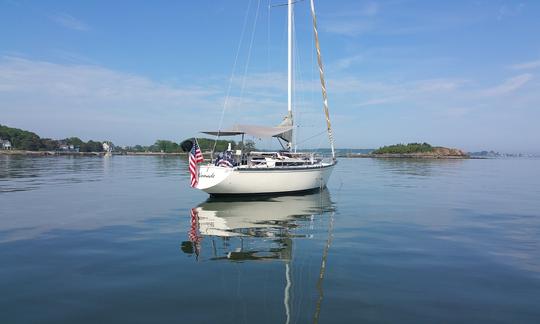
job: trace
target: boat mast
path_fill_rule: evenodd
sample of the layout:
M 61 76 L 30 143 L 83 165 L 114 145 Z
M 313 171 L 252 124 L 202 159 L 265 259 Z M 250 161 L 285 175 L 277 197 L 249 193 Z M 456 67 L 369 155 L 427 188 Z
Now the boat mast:
M 292 57 L 293 41 L 292 28 L 293 6 L 293 0 L 288 0 L 288 116 L 291 120 L 291 124 L 294 125 L 292 115 L 292 96 L 293 86 L 292 73 L 293 66 Z M 289 148 L 294 147 L 293 143 L 289 143 Z M 294 142 L 294 129 L 291 141 Z
M 318 35 L 317 27 L 317 23 L 314 4 L 314 0 L 310 0 L 311 9 L 311 13 L 313 21 L 313 25 L 317 56 L 322 92 L 324 108 L 327 126 L 327 130 L 331 147 L 332 156 L 335 160 L 335 153 L 334 142 L 331 125 L 329 113 L 327 93 L 326 88 L 324 76 L 324 71 L 321 53 Z

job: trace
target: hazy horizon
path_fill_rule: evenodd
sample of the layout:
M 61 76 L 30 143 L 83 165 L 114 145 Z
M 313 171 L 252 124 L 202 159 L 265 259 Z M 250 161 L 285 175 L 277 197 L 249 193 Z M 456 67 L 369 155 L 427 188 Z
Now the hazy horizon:
M 0 124 L 32 131 L 41 136 L 59 139 L 74 136 L 84 139 L 110 140 L 119 145 L 149 145 L 158 139 L 179 140 L 199 135 L 198 131 L 218 128 L 225 100 L 230 95 L 221 128 L 237 123 L 275 125 L 286 113 L 286 8 L 271 6 L 282 2 L 272 1 L 130 3 L 97 1 L 91 3 L 0 0 L 0 120 Z M 456 1 L 449 3 L 426 1 L 367 1 L 360 3 L 352 1 L 317 1 L 322 52 L 325 64 L 330 108 L 337 147 L 359 149 L 409 142 L 421 142 L 473 151 L 492 150 L 509 153 L 540 153 L 540 130 L 537 126 L 540 115 L 540 44 L 533 30 L 540 30 L 540 3 L 531 1 Z M 309 139 L 325 129 L 314 53 L 308 2 L 298 2 L 296 7 L 296 121 L 301 127 L 299 142 L 305 147 L 320 147 L 327 142 L 325 134 Z M 241 48 L 234 66 L 239 43 Z

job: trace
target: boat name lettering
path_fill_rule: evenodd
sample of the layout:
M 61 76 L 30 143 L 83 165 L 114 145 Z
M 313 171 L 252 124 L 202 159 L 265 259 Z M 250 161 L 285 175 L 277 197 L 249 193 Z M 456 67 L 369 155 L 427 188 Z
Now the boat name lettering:
M 215 176 L 215 174 L 214 173 L 208 174 L 201 173 L 199 176 L 199 177 L 208 178 L 214 178 Z

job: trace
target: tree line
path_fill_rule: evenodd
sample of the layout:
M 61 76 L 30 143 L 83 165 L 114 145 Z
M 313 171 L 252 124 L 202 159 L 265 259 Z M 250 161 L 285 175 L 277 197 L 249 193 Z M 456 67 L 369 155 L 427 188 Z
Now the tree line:
M 387 146 L 384 146 L 372 152 L 372 154 L 401 154 L 418 153 L 422 153 L 433 152 L 434 148 L 430 144 L 423 142 L 425 143 L 417 143 L 399 144 Z
M 197 138 L 196 141 L 202 152 L 208 152 L 213 151 L 218 152 L 226 150 L 230 142 L 232 150 L 241 149 L 251 151 L 255 150 L 255 144 L 252 140 L 245 141 L 243 148 L 242 143 L 229 140 L 217 140 L 206 138 Z M 163 140 L 161 139 L 156 141 L 153 145 L 145 146 L 139 145 L 129 146 L 122 148 L 118 148 L 119 151 L 132 152 L 153 152 L 174 153 L 178 153 L 182 152 L 180 145 L 181 142 L 177 143 L 169 140 Z M 215 142 L 215 148 L 213 147 Z
M 57 151 L 62 149 L 63 147 L 72 145 L 75 148 L 79 149 L 80 152 L 103 152 L 102 142 L 98 141 L 90 140 L 86 142 L 77 137 L 73 137 L 59 140 L 48 138 L 43 138 L 32 132 L 16 128 L 9 127 L 4 125 L 0 125 L 0 137 L 1 139 L 10 141 L 13 149 L 32 151 Z
M 16 128 L 0 125 L 0 139 L 10 141 L 13 149 L 19 150 L 36 151 L 57 151 L 61 150 L 67 146 L 71 146 L 81 152 L 103 152 L 103 146 L 101 141 L 90 140 L 86 142 L 77 137 L 72 137 L 59 140 L 48 138 L 43 138 L 32 132 Z M 120 152 L 151 152 L 178 153 L 182 151 L 179 143 L 168 140 L 159 139 L 153 144 L 148 146 L 138 145 L 124 147 L 122 148 L 113 146 L 115 151 Z M 216 143 L 214 139 L 206 138 L 197 138 L 197 142 L 203 152 L 213 151 L 223 151 L 227 149 L 230 142 L 232 149 L 241 149 L 249 151 L 255 150 L 255 143 L 249 140 L 244 143 L 244 147 L 242 147 L 242 143 L 228 140 L 218 140 Z

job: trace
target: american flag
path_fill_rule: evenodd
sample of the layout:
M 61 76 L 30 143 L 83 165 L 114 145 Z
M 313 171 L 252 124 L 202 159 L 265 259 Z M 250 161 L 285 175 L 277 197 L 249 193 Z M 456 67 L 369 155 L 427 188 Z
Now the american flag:
M 189 154 L 189 167 L 191 183 L 191 187 L 196 187 L 198 183 L 198 171 L 197 164 L 203 162 L 204 162 L 204 158 L 200 149 L 196 142 L 195 142 Z

